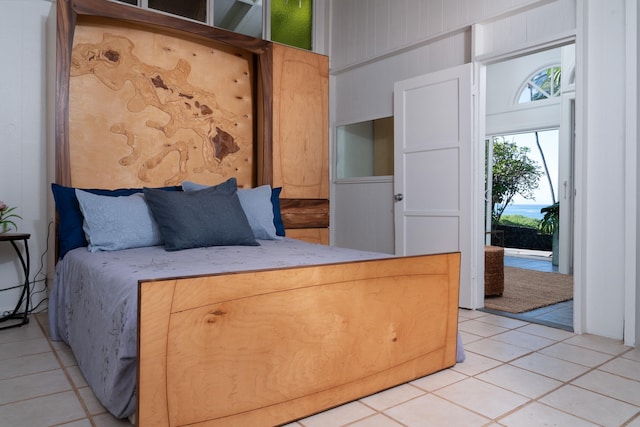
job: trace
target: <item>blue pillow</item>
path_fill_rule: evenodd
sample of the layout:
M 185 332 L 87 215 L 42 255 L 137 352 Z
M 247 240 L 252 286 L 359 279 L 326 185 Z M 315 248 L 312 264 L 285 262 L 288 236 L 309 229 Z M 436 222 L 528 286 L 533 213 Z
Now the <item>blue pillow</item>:
M 282 238 L 276 234 L 276 230 L 274 222 L 273 206 L 271 201 L 272 191 L 270 185 L 265 185 L 254 188 L 248 189 L 238 189 L 237 192 L 239 200 L 256 239 L 269 240 L 276 240 Z M 195 183 L 186 180 L 182 185 L 184 191 L 191 191 L 209 188 L 208 186 Z
M 256 238 L 258 239 L 275 240 L 285 236 L 285 231 L 281 216 L 279 195 L 281 194 L 282 187 L 272 189 L 268 184 L 250 189 L 238 189 L 238 196 Z M 210 186 L 189 181 L 183 181 L 182 185 L 183 191 L 191 191 L 204 189 Z M 269 195 L 270 190 L 270 197 L 266 199 L 264 198 Z
M 210 246 L 225 246 L 232 245 L 259 246 L 252 231 L 237 194 L 235 177 L 218 186 L 187 192 L 173 192 L 156 189 L 144 189 L 145 197 L 158 226 L 167 251 L 175 251 L 185 249 Z M 233 184 L 233 189 L 229 192 L 229 183 Z
M 274 225 L 276 229 L 276 235 L 284 237 L 285 235 L 285 228 L 282 219 L 281 215 L 280 198 L 279 199 L 282 188 L 283 187 L 277 187 L 272 189 L 271 197 L 271 201 L 273 208 L 274 221 Z
M 76 188 L 62 186 L 58 184 L 52 183 L 51 187 L 55 203 L 58 216 L 57 226 L 58 244 L 58 256 L 61 260 L 67 252 L 78 247 L 86 247 L 88 244 L 83 229 L 83 216 L 75 192 Z M 142 192 L 142 188 L 124 188 L 115 190 L 99 189 L 81 189 L 94 194 L 109 196 L 124 196 Z M 163 187 L 164 190 L 171 191 L 180 191 L 183 189 L 179 186 L 173 186 L 171 187 Z
M 153 218 L 142 193 L 137 193 L 127 196 L 103 196 L 76 189 L 76 195 L 84 218 L 83 227 L 88 244 L 88 248 L 90 252 L 119 250 L 138 247 L 155 246 L 162 244 L 161 238 L 158 226 Z

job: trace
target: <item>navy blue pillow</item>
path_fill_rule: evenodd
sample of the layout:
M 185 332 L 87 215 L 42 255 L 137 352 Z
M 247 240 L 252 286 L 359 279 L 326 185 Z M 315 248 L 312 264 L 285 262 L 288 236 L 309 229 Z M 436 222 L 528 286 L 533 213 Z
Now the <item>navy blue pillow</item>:
M 274 223 L 276 230 L 276 235 L 285 237 L 285 230 L 282 219 L 281 214 L 280 202 L 279 198 L 282 188 L 281 186 L 276 188 L 272 188 L 271 198 L 271 202 L 273 207 Z
M 276 235 L 283 237 L 285 236 L 285 228 L 282 221 L 281 212 L 280 201 L 279 199 L 282 187 L 271 188 L 271 201 L 273 212 L 273 221 L 276 231 Z M 183 190 L 190 191 L 198 189 L 203 189 L 208 187 L 208 185 L 195 183 L 186 180 L 183 184 Z
M 76 188 L 62 186 L 58 184 L 52 183 L 51 187 L 58 215 L 58 256 L 61 260 L 67 252 L 78 247 L 86 247 L 88 244 L 82 227 L 84 219 L 75 192 Z M 143 188 L 124 188 L 115 190 L 99 189 L 80 189 L 98 195 L 115 196 L 127 196 L 136 193 L 142 192 Z M 171 191 L 182 191 L 181 186 L 174 186 L 170 187 L 163 187 L 164 190 Z
M 240 245 L 249 246 L 259 246 L 237 195 L 235 178 L 231 178 L 226 183 L 196 191 L 182 192 L 170 192 L 157 189 L 144 189 L 145 198 L 155 220 L 158 225 L 166 251 L 174 251 L 198 247 Z M 234 188 L 229 192 L 229 182 L 233 183 Z

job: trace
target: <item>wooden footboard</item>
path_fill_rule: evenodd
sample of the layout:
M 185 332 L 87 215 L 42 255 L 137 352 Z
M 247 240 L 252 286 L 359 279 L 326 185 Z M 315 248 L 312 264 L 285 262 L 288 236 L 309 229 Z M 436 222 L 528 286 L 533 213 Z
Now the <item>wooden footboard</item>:
M 289 422 L 455 365 L 459 276 L 459 253 L 454 253 L 251 272 L 172 280 L 141 282 L 139 288 L 138 424 L 142 426 L 268 426 Z

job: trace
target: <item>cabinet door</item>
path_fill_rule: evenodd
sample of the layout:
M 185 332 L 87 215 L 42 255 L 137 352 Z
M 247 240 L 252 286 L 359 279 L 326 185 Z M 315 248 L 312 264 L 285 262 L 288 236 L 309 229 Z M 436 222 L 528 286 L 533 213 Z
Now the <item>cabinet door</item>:
M 286 228 L 293 231 L 288 235 L 305 240 L 318 241 L 318 235 L 328 235 L 329 215 L 329 183 L 328 108 L 328 57 L 319 54 L 282 45 L 273 44 L 273 187 L 282 186 L 283 216 Z M 298 206 L 296 212 L 285 212 L 287 206 Z M 305 205 L 304 213 L 300 211 L 298 201 Z M 322 243 L 328 243 L 328 239 L 322 238 Z M 288 216 L 293 219 L 295 215 L 295 220 L 287 221 Z M 317 234 L 320 229 L 325 229 L 322 233 Z M 288 205 L 285 201 L 292 201 Z
M 273 77 L 273 186 L 283 186 L 282 198 L 329 198 L 328 125 L 328 57 L 319 54 L 281 45 L 274 44 L 273 49 L 274 72 Z

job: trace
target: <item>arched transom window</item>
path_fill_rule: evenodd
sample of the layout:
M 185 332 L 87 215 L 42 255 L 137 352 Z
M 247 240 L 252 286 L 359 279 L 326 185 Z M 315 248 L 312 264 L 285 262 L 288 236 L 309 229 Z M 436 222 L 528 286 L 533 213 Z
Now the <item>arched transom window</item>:
M 533 74 L 526 82 L 523 86 L 519 94 L 518 101 L 519 104 L 541 100 L 550 98 L 560 96 L 561 92 L 561 66 L 553 66 L 541 70 Z

